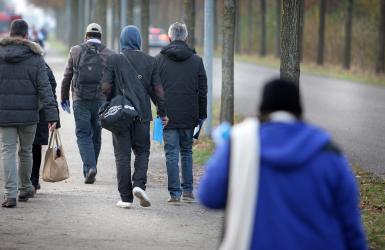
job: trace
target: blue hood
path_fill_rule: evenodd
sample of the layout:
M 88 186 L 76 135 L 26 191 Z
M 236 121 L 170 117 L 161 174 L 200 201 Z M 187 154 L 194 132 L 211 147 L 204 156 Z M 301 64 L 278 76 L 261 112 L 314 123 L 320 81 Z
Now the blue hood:
M 124 27 L 121 33 L 120 38 L 120 44 L 121 50 L 126 49 L 136 50 L 140 50 L 141 48 L 141 36 L 139 30 L 136 26 L 130 25 L 125 27 Z
M 331 139 L 330 135 L 318 128 L 306 124 L 302 122 L 291 123 L 271 122 L 262 124 L 261 129 L 261 158 L 262 162 L 270 166 L 284 170 L 289 170 L 303 166 L 305 162 L 320 151 Z

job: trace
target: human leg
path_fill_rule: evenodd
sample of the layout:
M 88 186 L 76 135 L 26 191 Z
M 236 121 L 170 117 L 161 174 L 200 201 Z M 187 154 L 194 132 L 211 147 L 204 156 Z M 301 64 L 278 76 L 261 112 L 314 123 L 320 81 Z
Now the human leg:
M 85 178 L 90 169 L 96 169 L 95 151 L 93 143 L 92 135 L 91 114 L 88 103 L 85 101 L 77 100 L 79 101 L 74 101 L 74 115 L 76 128 L 76 132 L 77 142 L 79 150 L 83 164 L 83 172 Z
M 179 199 L 181 195 L 181 191 L 179 173 L 179 164 L 178 166 L 179 160 L 179 135 L 177 129 L 165 129 L 163 134 L 164 138 L 164 147 L 166 158 L 166 163 L 168 178 L 168 190 L 171 197 L 175 197 Z
M 191 129 L 181 129 L 179 130 L 180 142 L 181 163 L 182 175 L 182 185 L 183 193 L 192 193 L 193 189 L 193 172 L 192 167 L 193 169 L 192 151 L 193 137 L 192 139 L 193 134 L 193 130 Z
M 17 134 L 17 127 L 0 127 L 0 164 L 3 168 L 4 172 L 5 184 L 4 186 L 6 198 L 16 199 L 18 191 L 18 183 L 16 161 L 16 156 Z
M 117 172 L 118 190 L 120 194 L 122 202 L 128 202 L 132 203 L 133 199 L 132 189 L 131 172 L 131 165 L 130 167 L 131 159 L 131 131 L 127 130 L 126 132 L 117 134 L 113 133 L 113 143 Z
M 39 176 L 41 163 L 42 151 L 42 146 L 40 145 L 33 144 L 32 149 L 33 161 L 31 177 L 30 179 L 32 183 L 36 190 L 40 188 L 39 181 Z
M 19 148 L 19 153 L 18 151 L 19 159 L 19 201 L 27 201 L 29 197 L 33 197 L 35 191 L 30 179 L 32 171 L 33 160 L 32 155 L 32 144 L 34 140 L 35 136 L 36 129 L 36 125 L 31 125 L 27 126 L 18 126 Z

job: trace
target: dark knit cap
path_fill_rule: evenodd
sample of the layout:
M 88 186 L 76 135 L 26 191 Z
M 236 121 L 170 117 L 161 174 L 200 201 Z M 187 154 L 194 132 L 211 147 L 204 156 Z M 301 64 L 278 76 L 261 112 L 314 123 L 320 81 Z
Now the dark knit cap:
M 301 102 L 300 94 L 298 86 L 292 82 L 285 80 L 280 79 L 276 79 L 269 82 L 264 86 L 262 95 L 262 99 L 260 104 L 259 111 L 261 115 L 267 115 L 275 111 L 287 111 L 295 115 L 299 118 L 301 117 L 303 112 Z

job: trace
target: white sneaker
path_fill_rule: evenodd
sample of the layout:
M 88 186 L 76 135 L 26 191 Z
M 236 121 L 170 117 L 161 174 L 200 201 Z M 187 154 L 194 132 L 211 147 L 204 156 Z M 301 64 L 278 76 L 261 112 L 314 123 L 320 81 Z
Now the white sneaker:
M 119 200 L 116 204 L 117 207 L 124 208 L 131 208 L 132 204 L 133 203 L 128 202 L 124 202 L 121 200 Z
M 139 187 L 134 187 L 133 192 L 133 193 L 140 201 L 140 205 L 143 207 L 147 207 L 151 206 L 151 203 L 145 191 Z

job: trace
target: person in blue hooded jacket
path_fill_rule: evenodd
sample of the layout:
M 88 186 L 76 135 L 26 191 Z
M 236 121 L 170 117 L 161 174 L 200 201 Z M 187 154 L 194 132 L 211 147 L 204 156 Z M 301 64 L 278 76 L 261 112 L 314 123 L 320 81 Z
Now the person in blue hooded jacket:
M 140 33 L 137 27 L 130 25 L 124 28 L 121 33 L 120 40 L 121 53 L 110 56 L 107 61 L 102 80 L 102 91 L 108 100 L 118 95 L 122 95 L 122 88 L 129 90 L 137 97 L 137 102 L 135 107 L 139 113 L 140 119 L 127 126 L 127 130 L 122 133 L 113 133 L 113 144 L 117 170 L 118 188 L 121 198 L 116 205 L 122 208 L 130 208 L 133 202 L 134 194 L 140 201 L 140 205 L 144 207 L 149 207 L 151 203 L 146 193 L 147 174 L 150 151 L 150 121 L 152 120 L 151 103 L 150 98 L 157 107 L 157 114 L 162 120 L 163 125 L 167 125 L 167 118 L 164 107 L 164 95 L 155 58 L 148 55 L 141 51 L 141 38 Z M 135 153 L 134 172 L 131 176 L 131 150 Z
M 259 144 L 254 153 L 253 173 L 259 173 L 259 177 L 244 175 L 244 180 L 234 180 L 236 171 L 246 171 L 247 167 L 242 164 L 234 165 L 235 152 L 243 152 L 243 157 L 247 157 L 247 150 L 251 147 L 247 142 L 236 143 L 231 130 L 229 138 L 219 145 L 206 166 L 206 172 L 201 181 L 198 196 L 204 206 L 215 209 L 226 209 L 224 236 L 220 249 L 284 249 L 288 250 L 313 249 L 367 249 L 366 239 L 361 220 L 359 205 L 359 196 L 355 179 L 347 161 L 332 141 L 330 135 L 321 129 L 302 121 L 302 109 L 298 85 L 282 80 L 273 80 L 265 85 L 259 110 L 261 123 L 255 134 L 255 141 Z M 241 225 L 238 231 L 242 232 L 247 226 L 251 231 L 243 238 L 242 234 L 234 237 L 230 233 L 231 214 L 238 213 L 240 220 L 245 216 L 248 204 L 253 208 L 251 220 Z M 229 196 L 241 202 L 243 196 L 243 204 L 232 204 Z M 239 182 L 234 189 L 228 189 L 231 181 Z M 242 211 L 230 211 L 238 205 Z M 251 179 L 253 183 L 241 183 Z

